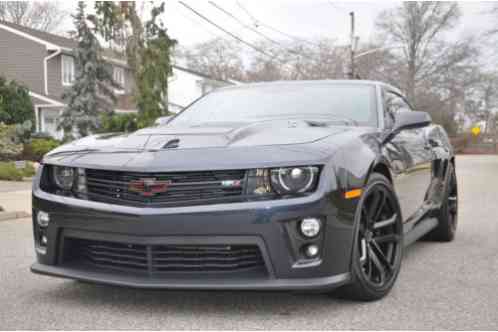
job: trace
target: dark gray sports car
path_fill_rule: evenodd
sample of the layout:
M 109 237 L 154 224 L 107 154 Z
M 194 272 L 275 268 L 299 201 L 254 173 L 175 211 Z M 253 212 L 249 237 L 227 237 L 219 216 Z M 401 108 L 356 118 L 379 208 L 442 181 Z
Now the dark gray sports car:
M 36 273 L 107 284 L 146 288 L 187 289 L 331 290 L 340 295 L 355 299 L 370 300 L 381 298 L 392 288 L 400 269 L 404 247 L 422 237 L 442 241 L 453 240 L 457 222 L 457 186 L 453 151 L 445 132 L 440 126 L 431 124 L 429 114 L 413 111 L 399 90 L 383 83 L 367 81 L 312 81 L 250 84 L 220 89 L 200 99 L 162 125 L 125 135 L 113 134 L 90 136 L 63 146 L 46 155 L 34 181 L 33 194 L 33 224 L 37 262 L 31 268 Z

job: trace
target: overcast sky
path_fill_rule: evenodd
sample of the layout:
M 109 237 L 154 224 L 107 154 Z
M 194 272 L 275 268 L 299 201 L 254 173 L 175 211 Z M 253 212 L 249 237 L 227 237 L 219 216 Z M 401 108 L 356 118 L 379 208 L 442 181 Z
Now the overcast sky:
M 330 37 L 336 39 L 341 45 L 349 42 L 349 12 L 353 10 L 356 15 L 356 30 L 361 42 L 368 42 L 373 38 L 375 17 L 382 11 L 396 6 L 400 2 L 339 2 L 327 0 L 211 0 L 216 4 L 248 25 L 254 26 L 255 21 L 262 23 L 256 30 L 273 39 L 290 39 L 284 35 L 264 26 L 267 25 L 286 34 L 302 38 Z M 188 46 L 198 42 L 206 41 L 217 36 L 231 38 L 226 34 L 212 26 L 181 5 L 177 0 L 166 0 L 166 14 L 164 19 L 170 35 L 179 41 L 180 45 Z M 486 15 L 492 4 L 483 2 L 458 2 L 463 13 L 459 27 L 451 37 L 456 38 L 465 35 L 476 35 L 490 28 L 493 24 L 492 16 Z M 187 4 L 216 23 L 245 40 L 252 42 L 263 37 L 241 26 L 238 22 L 210 4 L 208 0 L 182 0 Z M 64 6 L 70 11 L 74 11 L 77 2 L 65 2 Z M 64 25 L 71 29 L 71 20 Z M 89 3 L 87 7 L 93 7 L 93 3 Z

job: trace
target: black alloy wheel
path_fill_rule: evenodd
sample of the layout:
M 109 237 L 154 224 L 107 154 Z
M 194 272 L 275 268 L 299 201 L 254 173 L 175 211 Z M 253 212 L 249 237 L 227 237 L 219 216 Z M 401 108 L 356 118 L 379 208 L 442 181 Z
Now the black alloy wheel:
M 349 299 L 360 300 L 377 300 L 386 295 L 392 287 L 399 273 L 403 251 L 402 220 L 399 205 L 390 183 L 385 177 L 379 174 L 373 174 L 368 182 L 358 206 L 356 219 L 357 227 L 352 260 L 352 283 L 338 290 L 338 294 Z

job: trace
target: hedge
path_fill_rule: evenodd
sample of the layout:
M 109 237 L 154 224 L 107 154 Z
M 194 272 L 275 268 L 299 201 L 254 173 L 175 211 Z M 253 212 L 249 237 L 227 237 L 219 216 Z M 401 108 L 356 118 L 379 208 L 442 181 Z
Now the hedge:
M 22 181 L 26 177 L 31 177 L 35 175 L 35 169 L 32 163 L 26 162 L 25 168 L 21 169 L 17 169 L 14 162 L 0 162 L 0 180 L 15 181 Z

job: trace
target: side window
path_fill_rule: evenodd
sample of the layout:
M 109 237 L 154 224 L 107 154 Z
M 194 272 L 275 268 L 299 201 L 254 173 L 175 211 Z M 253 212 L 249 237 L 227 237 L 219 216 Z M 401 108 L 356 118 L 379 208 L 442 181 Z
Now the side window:
M 390 128 L 394 124 L 395 116 L 398 112 L 404 112 L 412 110 L 409 105 L 402 97 L 395 93 L 389 91 L 385 91 L 384 96 L 385 111 L 386 127 Z
M 66 86 L 72 85 L 74 81 L 75 77 L 74 58 L 71 56 L 62 55 L 62 84 Z
M 113 70 L 113 77 L 114 81 L 121 87 L 117 90 L 124 92 L 125 82 L 125 73 L 124 68 L 118 67 L 114 67 Z

